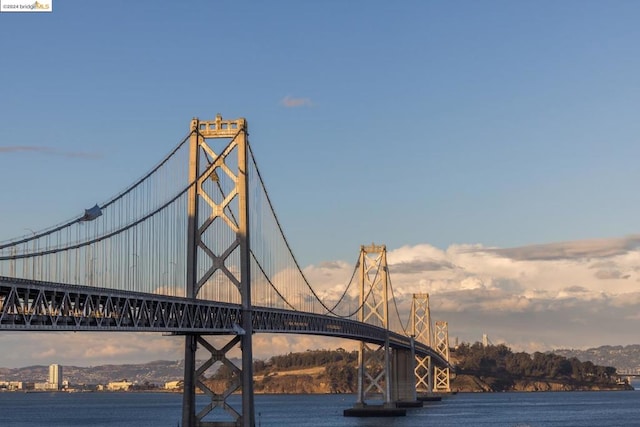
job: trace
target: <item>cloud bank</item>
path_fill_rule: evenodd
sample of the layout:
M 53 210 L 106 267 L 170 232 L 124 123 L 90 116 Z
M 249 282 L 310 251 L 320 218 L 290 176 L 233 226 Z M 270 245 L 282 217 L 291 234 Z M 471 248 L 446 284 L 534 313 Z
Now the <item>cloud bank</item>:
M 448 321 L 451 344 L 457 339 L 469 342 L 479 341 L 485 332 L 493 343 L 505 343 L 515 350 L 544 351 L 556 348 L 584 348 L 608 344 L 628 345 L 640 342 L 637 331 L 640 324 L 640 236 L 629 236 L 620 238 L 567 242 L 511 248 L 486 248 L 481 245 L 463 244 L 453 245 L 444 250 L 425 244 L 390 249 L 387 256 L 393 289 L 402 322 L 407 323 L 413 293 L 429 293 L 433 320 Z M 88 365 L 143 362 L 158 359 L 178 360 L 183 358 L 183 339 L 156 334 L 99 333 L 35 333 L 1 332 L 0 347 L 17 349 L 0 355 L 0 368 L 53 363 Z M 356 349 L 357 342 L 310 336 L 256 334 L 254 338 L 254 357 L 264 359 L 272 355 L 318 348 L 335 348 Z M 328 260 L 305 268 L 304 273 L 318 294 L 329 303 L 334 302 L 343 294 L 354 273 L 354 263 L 338 260 Z M 358 286 L 352 285 L 344 301 L 358 307 Z
M 429 293 L 433 320 L 448 320 L 451 343 L 457 339 L 470 342 L 479 341 L 486 332 L 494 343 L 505 343 L 518 350 L 539 351 L 570 347 L 582 348 L 607 344 L 629 344 L 638 342 L 637 332 L 640 315 L 640 235 L 618 238 L 567 242 L 511 248 L 487 248 L 480 245 L 453 245 L 444 250 L 426 244 L 397 248 L 388 252 L 388 263 L 397 304 L 402 315 L 409 313 L 413 293 Z M 305 269 L 317 284 L 328 274 L 331 279 L 321 286 L 326 295 L 335 295 L 344 287 L 338 287 L 336 277 L 347 282 L 353 267 L 347 266 L 340 272 L 333 268 L 329 270 L 319 265 Z
M 640 247 L 640 235 L 633 235 L 628 237 L 613 239 L 597 239 L 534 245 L 514 248 L 502 249 L 480 249 L 481 251 L 498 255 L 516 260 L 552 260 L 569 259 L 592 258 L 605 258 L 623 254 Z

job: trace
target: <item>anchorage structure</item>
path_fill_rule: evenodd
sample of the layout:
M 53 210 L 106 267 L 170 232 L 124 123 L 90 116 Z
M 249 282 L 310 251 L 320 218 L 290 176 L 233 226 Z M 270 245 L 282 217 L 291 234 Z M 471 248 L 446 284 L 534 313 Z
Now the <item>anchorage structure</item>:
M 237 290 L 241 307 L 241 324 L 232 325 L 236 335 L 220 348 L 216 347 L 201 334 L 187 334 L 185 342 L 185 366 L 182 426 L 239 425 L 253 427 L 255 422 L 253 411 L 252 335 L 248 201 L 248 175 L 247 125 L 245 119 L 223 120 L 219 114 L 214 121 L 204 121 L 194 118 L 191 123 L 189 166 L 188 229 L 186 297 L 191 298 L 205 298 L 212 287 L 224 280 Z M 216 393 L 204 383 L 203 376 L 207 369 L 220 362 L 233 373 L 234 379 L 224 392 Z M 242 370 L 238 369 L 226 356 L 239 343 L 242 351 Z M 227 403 L 227 398 L 239 388 L 242 393 L 242 407 L 239 412 Z M 216 407 L 226 411 L 232 422 L 213 421 L 208 417 Z M 210 398 L 210 403 L 198 411 L 195 400 L 196 387 Z M 196 351 L 199 344 L 211 355 L 203 365 L 196 367 Z M 219 149 L 213 145 L 216 139 L 231 140 Z M 240 268 L 229 268 L 232 263 Z

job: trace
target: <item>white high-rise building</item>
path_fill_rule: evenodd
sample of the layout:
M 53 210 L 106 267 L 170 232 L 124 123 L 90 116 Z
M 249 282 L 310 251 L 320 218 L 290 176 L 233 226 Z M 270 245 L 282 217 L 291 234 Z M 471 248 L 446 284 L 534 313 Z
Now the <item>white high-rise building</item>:
M 62 366 L 57 364 L 53 364 L 49 366 L 49 379 L 48 383 L 55 389 L 60 390 L 62 385 L 62 374 L 63 376 Z

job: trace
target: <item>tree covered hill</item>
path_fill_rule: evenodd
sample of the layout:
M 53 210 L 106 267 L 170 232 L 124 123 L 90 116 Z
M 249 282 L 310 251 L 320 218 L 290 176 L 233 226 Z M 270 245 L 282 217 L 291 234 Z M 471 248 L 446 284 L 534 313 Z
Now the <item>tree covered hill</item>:
M 254 391 L 261 393 L 289 393 L 293 394 L 302 393 L 355 393 L 357 389 L 357 369 L 358 351 L 348 352 L 340 348 L 336 350 L 307 350 L 306 352 L 290 353 L 286 355 L 274 356 L 264 361 L 260 360 L 254 361 Z M 209 386 L 218 392 L 224 390 L 226 384 L 232 381 L 232 372 L 224 365 L 212 377 L 208 382 Z
M 537 352 L 532 355 L 522 352 L 514 353 L 506 345 L 494 345 L 484 346 L 478 342 L 472 345 L 463 343 L 451 352 L 452 361 L 457 365 L 456 372 L 457 376 L 452 387 L 458 387 L 462 390 L 470 385 L 462 386 L 462 379 L 469 383 L 469 376 L 482 380 L 483 384 L 479 386 L 482 391 L 537 390 L 567 390 L 612 389 L 625 388 L 617 382 L 616 368 L 609 366 L 596 365 L 590 361 L 582 362 L 575 357 L 567 358 L 558 354 Z M 478 385 L 478 381 L 471 381 Z
M 617 383 L 616 371 L 614 367 L 600 366 L 588 361 L 582 362 L 575 358 L 567 358 L 558 355 L 541 353 L 514 353 L 507 347 L 503 345 L 483 347 L 479 342 L 475 344 L 463 344 L 451 350 L 452 361 L 457 367 L 451 386 L 454 391 L 524 391 L 624 389 L 629 387 Z M 272 393 L 354 393 L 357 389 L 357 351 L 347 352 L 341 348 L 337 350 L 316 350 L 271 357 L 267 360 L 254 362 L 254 387 L 257 392 Z M 232 380 L 230 371 L 223 367 L 211 379 L 211 385 L 221 389 L 223 384 Z

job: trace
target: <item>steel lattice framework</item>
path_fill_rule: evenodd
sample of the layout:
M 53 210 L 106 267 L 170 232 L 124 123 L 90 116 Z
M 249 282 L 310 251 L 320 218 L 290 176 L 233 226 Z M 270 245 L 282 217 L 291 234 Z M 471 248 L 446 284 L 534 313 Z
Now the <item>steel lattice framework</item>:
M 450 376 L 449 353 L 448 323 L 444 321 L 436 321 L 435 326 L 435 349 L 447 363 L 444 365 L 434 366 L 434 392 L 450 392 Z
M 196 183 L 190 187 L 188 197 L 187 269 L 186 292 L 188 297 L 196 298 L 212 276 L 219 272 L 237 288 L 243 315 L 241 321 L 236 327 L 239 337 L 234 337 L 219 349 L 210 343 L 202 346 L 212 355 L 204 366 L 196 367 L 196 354 L 198 343 L 206 342 L 205 337 L 187 334 L 185 344 L 185 367 L 183 405 L 183 425 L 219 425 L 224 423 L 206 421 L 206 417 L 216 408 L 222 408 L 231 416 L 233 425 L 254 426 L 252 333 L 250 263 L 248 193 L 248 157 L 247 124 L 245 119 L 225 120 L 218 114 L 215 120 L 205 122 L 195 118 L 191 122 L 189 182 Z M 239 343 L 242 351 L 242 369 L 234 369 L 235 378 L 223 393 L 217 394 L 201 381 L 201 376 L 211 363 L 219 361 L 228 366 L 234 365 L 225 355 Z M 227 402 L 227 398 L 239 388 L 242 394 L 242 409 L 238 412 Z M 197 412 L 195 398 L 197 388 L 210 397 L 210 403 Z M 231 139 L 218 153 L 211 142 L 221 139 Z M 237 268 L 233 271 L 226 262 L 235 260 L 240 260 Z M 221 184 L 221 179 L 229 184 L 226 190 Z
M 388 299 L 388 270 L 386 255 L 386 246 L 373 244 L 368 246 L 361 246 L 359 261 L 360 277 L 360 302 L 361 308 L 358 319 L 363 323 L 367 322 L 380 325 L 384 329 L 389 330 Z M 385 405 L 391 405 L 391 380 L 390 376 L 391 368 L 391 355 L 389 341 L 372 347 L 361 341 L 359 355 L 358 384 L 358 393 L 356 406 L 365 405 L 368 398 L 380 396 Z
M 0 329 L 26 331 L 98 331 L 167 332 L 177 334 L 196 333 L 202 335 L 237 335 L 240 331 L 237 326 L 243 322 L 241 305 L 220 302 L 158 295 L 84 286 L 69 285 L 4 277 L 0 277 Z M 306 334 L 330 336 L 352 339 L 380 345 L 388 341 L 391 348 L 411 350 L 411 340 L 403 335 L 391 332 L 379 327 L 348 319 L 280 309 L 253 307 L 251 321 L 254 332 Z M 437 358 L 439 364 L 443 365 L 447 362 L 438 356 L 433 349 L 421 343 L 416 343 L 416 353 Z
M 241 312 L 238 306 L 232 304 L 218 303 L 213 304 L 207 301 L 196 301 L 183 298 L 81 286 L 67 285 L 0 277 L 0 328 L 12 330 L 133 331 L 168 332 L 183 333 L 206 330 L 212 333 L 232 333 L 241 319 Z
M 432 339 L 431 337 L 432 333 L 431 320 L 429 301 L 429 294 L 413 294 L 411 314 L 412 328 L 412 334 L 418 342 L 431 346 Z M 416 387 L 417 391 L 431 393 L 433 389 L 432 361 L 430 355 L 423 355 L 415 354 L 416 363 L 415 367 Z

